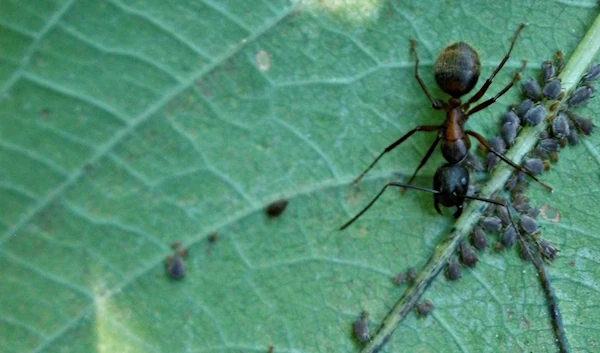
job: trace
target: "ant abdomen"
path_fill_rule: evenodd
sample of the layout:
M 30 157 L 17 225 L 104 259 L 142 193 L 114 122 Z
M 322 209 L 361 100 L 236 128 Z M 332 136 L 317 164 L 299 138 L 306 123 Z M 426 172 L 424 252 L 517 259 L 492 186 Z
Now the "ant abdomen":
M 444 48 L 437 58 L 434 67 L 434 73 L 435 79 L 439 87 L 445 92 L 455 98 L 459 98 L 472 90 L 477 83 L 480 73 L 481 63 L 477 53 L 469 44 L 462 42 L 457 42 Z

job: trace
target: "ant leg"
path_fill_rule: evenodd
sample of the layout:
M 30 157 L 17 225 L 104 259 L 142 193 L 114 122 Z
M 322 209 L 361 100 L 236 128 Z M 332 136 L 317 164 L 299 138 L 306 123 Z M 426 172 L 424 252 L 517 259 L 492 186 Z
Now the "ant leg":
M 411 47 L 411 51 L 415 57 L 415 77 L 417 80 L 423 91 L 431 102 L 433 109 L 440 110 L 445 108 L 445 104 L 437 99 L 434 99 L 426 87 L 419 74 L 418 69 L 419 63 L 419 59 L 416 50 L 416 43 L 412 38 L 410 41 Z
M 490 105 L 494 103 L 497 99 L 508 91 L 520 78 L 521 73 L 526 65 L 526 61 L 523 61 L 522 67 L 516 72 L 512 81 L 507 85 L 497 94 L 493 97 L 479 104 L 472 109 L 468 111 L 467 115 L 469 116 L 488 107 Z
M 424 165 L 430 157 L 432 154 L 435 148 L 439 142 L 441 138 L 438 135 L 438 137 L 431 146 L 424 157 L 421 161 L 419 165 L 410 179 L 407 184 L 412 184 L 412 183 L 418 172 Z
M 418 126 L 413 129 L 385 149 L 358 177 L 354 179 L 353 183 L 356 183 L 361 180 L 364 175 L 374 166 L 383 155 L 392 150 L 403 142 L 416 132 L 420 131 L 427 132 L 435 131 L 441 129 L 442 125 L 426 125 L 422 126 Z
M 468 105 L 477 101 L 483 96 L 491 84 L 493 79 L 496 75 L 503 67 L 509 58 L 512 51 L 514 45 L 520 33 L 525 26 L 523 22 L 517 30 L 511 42 L 510 47 L 503 59 L 498 66 L 493 72 L 476 94 L 470 98 L 466 104 Z
M 517 170 L 526 174 L 534 180 L 552 192 L 554 190 L 549 186 L 542 182 L 529 171 L 526 169 L 516 164 L 502 154 L 493 149 L 485 139 L 485 138 L 473 131 L 467 130 L 465 132 L 470 135 L 474 137 L 487 149 L 505 162 L 510 165 Z
M 407 188 L 424 191 L 429 192 L 438 195 L 439 191 L 432 189 L 416 186 L 393 182 L 389 182 L 389 183 L 385 185 L 377 195 L 356 215 L 342 226 L 339 230 L 344 230 L 365 213 L 378 199 L 389 186 L 393 186 Z

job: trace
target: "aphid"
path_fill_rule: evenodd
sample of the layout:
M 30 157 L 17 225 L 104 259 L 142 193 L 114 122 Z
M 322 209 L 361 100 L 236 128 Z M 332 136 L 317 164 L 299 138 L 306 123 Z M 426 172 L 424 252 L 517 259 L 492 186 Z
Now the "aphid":
M 394 283 L 397 285 L 399 285 L 406 281 L 406 275 L 403 273 L 398 273 L 394 278 Z
M 504 207 L 496 206 L 496 212 L 501 222 L 501 225 L 504 227 L 509 226 L 507 225 L 511 224 L 511 220 L 510 215 L 506 207 Z
M 273 353 L 274 351 L 274 345 L 273 347 L 272 345 L 268 347 L 268 349 L 267 353 Z
M 447 266 L 447 278 L 452 281 L 459 279 L 461 276 L 461 267 L 456 258 L 452 258 L 449 262 Z
M 548 241 L 544 239 L 539 239 L 537 242 L 538 248 L 540 252 L 546 259 L 551 261 L 555 259 L 559 251 L 557 247 L 555 245 Z
M 519 255 L 522 260 L 527 261 L 531 260 L 531 255 L 532 255 L 530 246 L 529 245 L 525 240 L 521 238 L 519 242 Z
M 208 239 L 209 242 L 214 244 L 217 240 L 218 239 L 218 235 L 217 232 L 212 232 L 214 233 L 209 234 Z
M 285 210 L 288 204 L 288 200 L 282 199 L 280 199 L 269 204 L 266 209 L 266 212 L 269 217 L 276 217 L 282 214 Z
M 464 242 L 462 242 L 459 246 L 459 252 L 461 261 L 464 265 L 468 267 L 473 268 L 475 267 L 478 261 L 478 257 L 477 255 L 469 245 Z
M 582 79 L 584 83 L 585 83 L 596 80 L 600 75 L 600 64 L 595 64 L 589 68 L 587 72 L 583 77 Z
M 413 283 L 416 279 L 417 275 L 416 269 L 413 267 L 409 267 L 406 273 L 406 277 L 409 283 Z
M 537 158 L 529 158 L 525 160 L 523 164 L 525 168 L 527 168 L 532 174 L 537 175 L 541 174 L 544 168 L 544 165 L 542 160 Z
M 556 100 L 559 96 L 561 92 L 562 87 L 561 86 L 561 80 L 557 78 L 556 78 L 546 83 L 546 84 L 543 89 L 542 93 L 545 98 L 549 100 Z
M 516 229 L 511 225 L 504 230 L 501 239 L 502 244 L 507 247 L 511 247 L 515 244 L 517 237 Z
M 515 141 L 519 127 L 519 126 L 520 125 L 509 122 L 505 122 L 502 127 L 501 129 L 501 133 L 502 137 L 507 145 L 513 145 Z
M 482 228 L 476 225 L 473 229 L 471 236 L 471 242 L 472 244 L 477 250 L 482 251 L 487 247 L 488 243 L 487 238 Z
M 540 101 L 541 99 L 541 88 L 536 79 L 530 78 L 530 79 L 522 83 L 522 86 L 523 92 L 527 97 L 533 101 Z
M 517 108 L 517 112 L 516 110 L 517 115 L 521 118 L 521 124 L 525 123 L 525 116 L 534 106 L 535 105 L 533 101 L 529 99 L 524 99 Z
M 527 216 L 528 216 L 533 219 L 537 218 L 537 217 L 540 213 L 540 209 L 538 208 L 533 207 L 527 211 Z
M 537 233 L 539 229 L 538 226 L 537 221 L 536 221 L 532 218 L 526 215 L 522 215 L 520 218 L 521 222 L 520 222 L 522 230 L 524 231 L 528 234 L 533 234 Z
M 542 64 L 541 76 L 544 83 L 548 81 L 556 76 L 556 70 L 552 62 L 553 61 L 547 60 L 549 61 L 544 61 Z
M 186 270 L 184 261 L 183 257 L 187 256 L 187 250 L 183 249 L 180 249 L 180 242 L 177 241 L 173 243 L 172 247 L 174 251 L 174 254 L 168 257 L 165 262 L 167 273 L 170 278 L 177 280 L 182 279 L 185 275 Z
M 464 165 L 475 171 L 476 171 L 480 172 L 485 170 L 484 169 L 481 161 L 480 158 L 475 155 L 471 153 L 468 153 L 466 158 L 465 159 L 462 163 Z
M 365 311 L 363 311 L 358 319 L 352 324 L 354 334 L 357 339 L 362 343 L 367 342 L 370 338 L 368 323 L 368 318 L 369 314 Z
M 411 50 L 415 57 L 415 78 L 435 110 L 442 110 L 446 112 L 446 120 L 441 125 L 424 125 L 415 127 L 386 148 L 354 181 L 356 183 L 378 162 L 381 157 L 401 144 L 416 132 L 436 132 L 437 136 L 418 166 L 407 184 L 411 184 L 419 170 L 423 167 L 439 143 L 443 156 L 449 164 L 458 164 L 464 160 L 470 148 L 470 141 L 469 136 L 476 139 L 492 153 L 519 171 L 527 174 L 536 180 L 536 178 L 500 153 L 492 148 L 484 138 L 476 132 L 464 129 L 464 125 L 470 116 L 486 108 L 492 104 L 512 87 L 520 77 L 520 72 L 525 68 L 525 63 L 515 75 L 512 81 L 508 84 L 495 96 L 480 103 L 471 108 L 471 105 L 480 100 L 487 91 L 494 77 L 502 68 L 508 59 L 518 36 L 525 25 L 521 24 L 515 34 L 509 49 L 499 65 L 492 73 L 485 83 L 473 96 L 463 103 L 460 98 L 468 93 L 476 86 L 480 73 L 481 63 L 477 52 L 469 45 L 463 42 L 458 42 L 445 47 L 437 58 L 434 65 L 434 77 L 440 89 L 452 97 L 446 102 L 434 99 L 422 80 L 418 72 L 419 62 L 415 42 L 411 40 Z M 548 186 L 542 183 L 547 189 L 552 189 Z
M 510 123 L 514 124 L 518 126 L 519 125 L 521 121 L 519 117 L 517 115 L 514 110 L 511 109 L 504 114 L 503 119 L 503 123 Z
M 575 130 L 573 129 L 571 129 L 569 135 L 570 136 L 567 136 L 568 141 L 571 146 L 577 145 L 579 142 L 579 136 Z
M 569 98 L 566 103 L 570 106 L 578 106 L 587 103 L 592 96 L 593 92 L 592 88 L 588 86 L 582 86 L 577 88 Z
M 434 306 L 432 302 L 428 299 L 425 299 L 424 302 L 416 305 L 416 309 L 419 316 L 423 317 L 427 317 L 431 310 L 433 310 Z
M 524 117 L 525 120 L 529 125 L 534 126 L 538 125 L 543 119 L 545 115 L 545 105 L 541 104 L 535 106 L 528 111 L 527 112 Z
M 591 119 L 588 119 L 577 115 L 569 111 L 566 111 L 567 115 L 571 118 L 577 128 L 581 133 L 585 135 L 589 135 L 592 133 L 594 125 Z
M 499 136 L 495 136 L 489 140 L 489 144 L 493 149 L 502 153 L 506 150 L 506 146 L 503 139 Z M 490 152 L 487 156 L 486 163 L 486 170 L 489 172 L 496 166 L 499 161 L 499 157 L 497 155 Z
M 527 212 L 531 207 L 528 202 L 529 202 L 529 198 L 523 194 L 519 193 L 515 195 L 513 201 L 513 207 L 519 212 L 524 213 L 522 212 Z
M 481 226 L 486 229 L 492 232 L 499 232 L 502 228 L 502 223 L 500 219 L 500 218 L 493 216 L 489 217 L 486 217 L 480 221 Z M 505 209 L 507 208 L 503 207 L 501 207 Z
M 570 132 L 567 117 L 564 113 L 559 113 L 552 122 L 552 129 L 554 136 L 560 139 L 561 139 L 569 135 Z
M 538 146 L 547 152 L 555 152 L 559 151 L 560 147 L 559 143 L 556 139 L 550 138 L 545 138 L 547 139 L 543 139 L 540 141 Z

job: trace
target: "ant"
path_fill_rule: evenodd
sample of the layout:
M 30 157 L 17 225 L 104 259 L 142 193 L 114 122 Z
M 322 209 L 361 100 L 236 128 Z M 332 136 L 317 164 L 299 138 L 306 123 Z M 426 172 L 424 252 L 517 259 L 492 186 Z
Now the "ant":
M 442 154 L 448 163 L 454 165 L 462 162 L 467 156 L 470 146 L 469 135 L 475 138 L 489 151 L 517 170 L 526 174 L 552 192 L 551 187 L 538 180 L 532 173 L 516 164 L 490 146 L 484 137 L 473 131 L 463 129 L 464 125 L 470 116 L 488 107 L 509 90 L 520 78 L 520 74 L 526 65 L 525 61 L 520 69 L 516 72 L 512 81 L 493 97 L 474 106 L 471 110 L 470 105 L 481 99 L 488 89 L 497 73 L 501 70 L 509 58 L 514 45 L 525 24 L 521 24 L 517 30 L 512 40 L 508 51 L 498 66 L 478 91 L 463 104 L 460 98 L 471 91 L 477 83 L 480 73 L 481 64 L 477 51 L 467 43 L 459 42 L 450 45 L 443 49 L 437 58 L 434 67 L 434 77 L 440 89 L 451 96 L 447 103 L 433 98 L 421 78 L 418 71 L 419 63 L 415 41 L 411 40 L 411 51 L 415 57 L 415 76 L 422 90 L 427 96 L 435 110 L 444 110 L 446 114 L 446 121 L 440 125 L 421 125 L 417 126 L 386 148 L 353 182 L 356 183 L 377 163 L 382 156 L 395 148 L 406 140 L 416 132 L 437 132 L 437 136 L 418 166 L 407 184 L 411 184 L 419 170 L 423 167 L 440 141 Z

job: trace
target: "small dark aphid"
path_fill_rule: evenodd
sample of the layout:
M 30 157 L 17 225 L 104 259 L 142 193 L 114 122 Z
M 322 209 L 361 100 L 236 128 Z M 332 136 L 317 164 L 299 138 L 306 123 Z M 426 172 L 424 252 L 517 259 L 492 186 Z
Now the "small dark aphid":
M 500 218 L 493 216 L 489 217 L 486 217 L 482 220 L 480 222 L 481 226 L 486 229 L 493 232 L 499 232 L 502 228 L 502 223 L 500 219 Z
M 522 260 L 527 261 L 531 260 L 531 250 L 528 244 L 524 241 L 520 241 L 519 244 L 520 245 L 519 250 L 519 256 L 520 256 Z
M 456 258 L 454 258 L 448 263 L 447 268 L 447 278 L 452 281 L 459 279 L 461 276 L 461 267 Z
M 555 259 L 559 251 L 557 247 L 555 245 L 548 241 L 544 239 L 540 239 L 537 243 L 540 252 L 546 259 L 551 261 Z
M 471 236 L 471 240 L 472 244 L 477 250 L 482 251 L 487 247 L 488 243 L 487 238 L 482 228 L 476 225 L 473 229 Z M 504 209 L 506 208 L 504 207 L 500 207 Z
M 502 137 L 507 145 L 513 145 L 515 141 L 519 127 L 519 126 L 520 125 L 509 122 L 505 122 L 502 127 L 501 129 L 501 133 Z
M 545 138 L 547 139 L 543 139 L 540 141 L 538 146 L 540 147 L 547 152 L 555 152 L 559 151 L 560 147 L 559 143 L 556 139 L 550 138 Z
M 579 136 L 575 130 L 573 128 L 570 132 L 568 137 L 567 138 L 570 145 L 573 146 L 577 145 L 579 142 Z
M 558 101 L 556 101 L 550 105 L 549 110 L 550 112 L 554 112 L 558 109 L 559 105 L 560 105 Z M 561 94 L 562 96 L 562 91 L 559 95 L 558 99 L 562 99 Z
M 566 111 L 567 115 L 572 119 L 575 125 L 580 132 L 586 136 L 591 134 L 593 130 L 594 125 L 591 119 L 588 119 L 577 115 L 569 111 Z
M 511 219 L 508 211 L 506 207 L 496 206 L 496 212 L 498 216 L 498 217 L 501 221 L 502 226 L 505 227 L 511 224 Z M 507 203 L 503 201 L 503 203 L 505 203 L 506 204 Z
M 266 209 L 266 212 L 269 217 L 276 217 L 282 214 L 286 208 L 288 204 L 288 201 L 284 199 L 280 199 L 280 200 L 275 201 L 268 205 Z
M 569 126 L 568 122 L 567 117 L 565 114 L 561 113 L 560 112 L 552 122 L 552 129 L 554 136 L 560 139 L 561 139 L 569 135 L 570 131 L 569 130 Z
M 513 189 L 512 192 L 515 194 L 519 194 L 523 192 L 529 187 L 529 183 L 525 181 L 519 181 Z M 516 206 L 515 208 L 517 209 Z
M 537 158 L 530 158 L 525 160 L 523 164 L 532 174 L 537 175 L 541 174 L 544 169 L 544 165 L 542 160 Z
M 540 213 L 540 209 L 535 207 L 530 209 L 529 209 L 527 213 L 527 216 L 531 217 L 533 219 L 537 218 L 537 217 Z
M 592 96 L 593 92 L 592 88 L 588 86 L 581 86 L 583 87 L 578 87 L 575 91 L 569 98 L 566 103 L 570 106 L 578 106 L 587 103 Z
M 534 106 L 535 105 L 533 101 L 529 99 L 525 99 L 525 100 L 521 102 L 517 109 L 517 115 L 521 118 L 521 122 L 524 123 L 525 121 L 525 116 L 529 110 L 531 110 Z
M 545 105 L 541 104 L 532 108 L 528 111 L 527 112 L 524 117 L 526 122 L 532 126 L 535 126 L 539 124 L 543 119 L 545 115 Z
M 528 202 L 529 202 L 529 198 L 528 197 L 524 195 L 519 193 L 514 196 L 513 205 L 514 208 L 519 212 L 524 213 L 522 212 L 527 212 L 531 207 Z
M 425 299 L 424 302 L 416 305 L 416 309 L 419 316 L 423 317 L 427 317 L 431 310 L 433 310 L 434 306 L 432 302 L 428 299 Z
M 585 83 L 596 80 L 600 75 L 600 64 L 595 64 L 589 68 L 587 72 L 583 77 L 582 79 Z
M 466 266 L 471 268 L 475 267 L 478 261 L 478 257 L 477 255 L 469 245 L 464 242 L 462 242 L 459 247 L 460 258 L 462 263 Z
M 208 240 L 209 242 L 214 244 L 217 240 L 218 238 L 218 234 L 215 232 L 211 233 L 208 237 Z
M 269 346 L 268 349 L 267 353 L 273 353 L 274 351 L 274 346 Z
M 522 215 L 524 216 L 521 216 L 521 228 L 528 234 L 534 234 L 538 232 L 539 230 L 538 225 L 536 220 L 526 215 Z
M 407 270 L 406 275 L 406 279 L 407 279 L 409 283 L 413 283 L 416 279 L 417 275 L 416 269 L 413 267 L 411 267 Z
M 541 99 L 541 88 L 536 79 L 530 78 L 530 79 L 522 83 L 522 85 L 523 93 L 530 99 L 534 101 L 540 101 Z
M 353 323 L 353 331 L 356 338 L 362 343 L 367 342 L 370 338 L 368 323 L 368 319 L 369 313 L 363 310 L 360 317 Z
M 165 263 L 168 276 L 172 279 L 178 280 L 183 278 L 185 275 L 185 264 L 183 259 L 187 254 L 187 250 L 183 249 L 182 251 L 180 248 L 180 242 L 174 242 L 172 246 L 174 250 L 174 254 L 166 259 Z
M 395 277 L 394 279 L 394 283 L 397 285 L 399 285 L 406 281 L 406 275 L 403 273 L 398 273 Z
M 518 126 L 519 125 L 521 121 L 519 117 L 517 115 L 514 110 L 510 109 L 507 113 L 505 113 L 503 117 L 503 121 L 504 123 L 508 123 L 509 122 Z
M 557 78 L 556 78 L 546 83 L 544 87 L 542 92 L 544 97 L 549 100 L 556 100 L 561 92 L 561 80 Z
M 517 238 L 517 234 L 515 228 L 511 225 L 505 229 L 505 230 L 502 235 L 501 240 L 502 244 L 506 247 L 512 247 L 515 243 Z
M 480 159 L 480 158 L 473 154 L 469 152 L 466 157 L 462 164 L 468 167 L 472 170 L 479 172 L 485 171 L 484 170 L 481 160 Z
M 542 64 L 541 77 L 542 75 L 542 82 L 548 82 L 548 81 L 556 76 L 556 70 L 552 62 L 553 61 L 547 60 L 549 61 L 544 61 Z
M 489 145 L 496 151 L 500 153 L 504 153 L 506 146 L 503 139 L 499 136 L 495 136 L 489 140 Z M 489 152 L 487 156 L 486 163 L 486 170 L 489 172 L 496 166 L 499 161 L 499 157 L 493 153 Z

